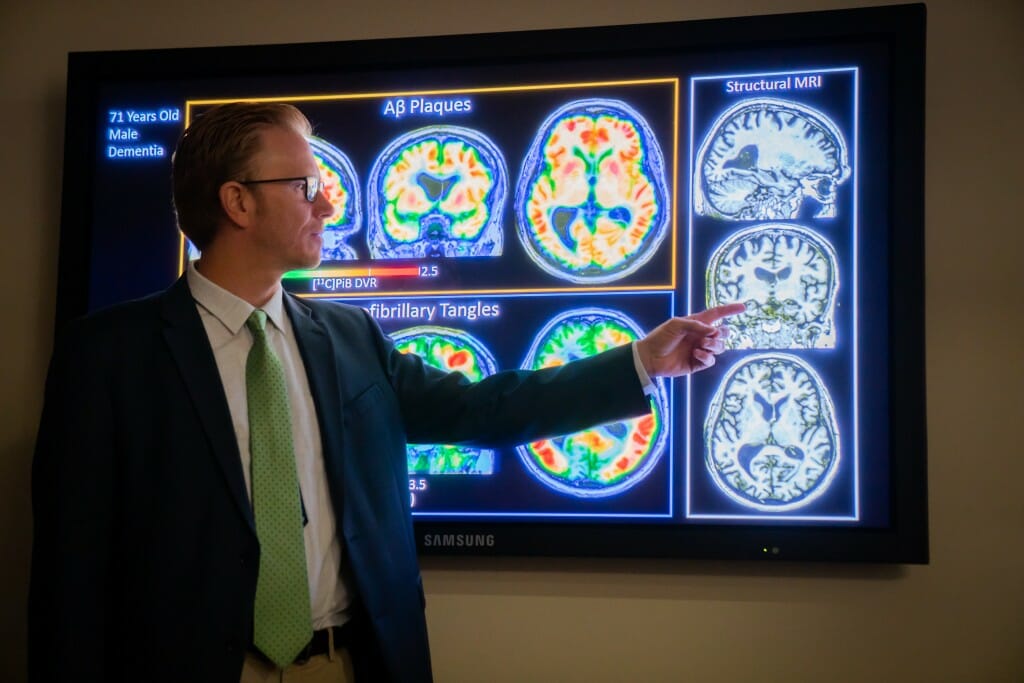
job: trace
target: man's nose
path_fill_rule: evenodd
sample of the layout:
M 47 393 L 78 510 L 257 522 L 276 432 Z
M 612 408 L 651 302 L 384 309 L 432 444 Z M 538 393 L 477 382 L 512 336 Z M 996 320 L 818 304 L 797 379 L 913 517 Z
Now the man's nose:
M 323 218 L 327 218 L 334 212 L 334 208 L 322 188 L 317 194 L 314 200 L 314 209 L 318 217 Z

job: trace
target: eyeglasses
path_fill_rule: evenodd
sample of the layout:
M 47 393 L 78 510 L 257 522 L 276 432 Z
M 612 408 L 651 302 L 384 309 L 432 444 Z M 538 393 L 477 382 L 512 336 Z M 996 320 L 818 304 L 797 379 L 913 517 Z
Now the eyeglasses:
M 311 175 L 312 176 L 299 177 L 279 178 L 258 180 L 238 181 L 241 185 L 248 185 L 272 183 L 295 182 L 304 182 L 305 199 L 309 202 L 314 202 L 318 194 L 323 188 L 323 182 L 319 176 Z

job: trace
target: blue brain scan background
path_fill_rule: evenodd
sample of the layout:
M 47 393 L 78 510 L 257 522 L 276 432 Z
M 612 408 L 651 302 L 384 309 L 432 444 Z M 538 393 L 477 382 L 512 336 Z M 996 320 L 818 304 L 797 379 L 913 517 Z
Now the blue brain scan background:
M 368 184 L 368 248 L 373 259 L 393 259 L 435 257 L 472 257 L 501 256 L 503 246 L 502 217 L 508 186 L 507 165 L 501 152 L 491 140 L 480 132 L 459 126 L 439 125 L 417 129 L 393 140 L 374 162 Z
M 401 330 L 391 335 L 397 350 L 404 353 L 414 353 L 419 356 L 429 365 L 450 372 L 460 372 L 473 382 L 497 372 L 497 364 L 493 356 L 480 340 L 465 331 L 441 326 L 423 325 Z M 407 448 L 408 470 L 410 475 L 425 474 L 464 474 L 489 475 L 495 472 L 495 450 L 445 444 L 409 444 Z
M 550 275 L 575 283 L 606 283 L 625 277 L 649 261 L 666 236 L 670 223 L 670 197 L 663 154 L 650 126 L 634 108 L 620 100 L 595 98 L 573 101 L 554 111 L 544 122 L 534 140 L 523 164 L 515 200 L 518 234 L 531 260 Z
M 665 449 L 668 430 L 668 401 L 666 388 L 658 382 L 652 400 L 652 414 L 604 425 L 571 434 L 537 441 L 517 447 L 520 458 L 529 473 L 542 483 L 558 492 L 579 498 L 600 498 L 619 494 L 643 480 L 653 469 Z M 538 333 L 523 364 L 527 370 L 557 366 L 625 344 L 643 336 L 643 332 L 635 322 L 618 311 L 594 307 L 571 310 L 555 317 Z
M 312 137 L 308 139 L 319 168 L 324 185 L 323 192 L 335 210 L 325 222 L 323 236 L 322 261 L 339 261 L 354 260 L 358 258 L 357 252 L 350 243 L 350 239 L 361 229 L 363 221 L 359 182 L 352 164 L 348 157 L 339 149 L 323 139 Z
M 704 428 L 706 468 L 721 494 L 747 508 L 767 513 L 797 510 L 806 506 L 827 491 L 840 466 L 841 455 L 840 436 L 832 400 L 822 380 L 806 361 L 789 354 L 767 353 L 748 356 L 732 366 L 722 379 L 709 407 Z
M 725 110 L 707 132 L 699 147 L 695 162 L 693 181 L 693 206 L 697 214 L 730 221 L 797 219 L 806 200 L 818 204 L 814 218 L 834 218 L 837 214 L 836 187 L 850 177 L 851 171 L 846 137 L 829 117 L 816 109 L 795 101 L 772 98 L 744 99 Z
M 727 320 L 730 334 L 725 341 L 728 349 L 834 348 L 836 344 L 835 308 L 839 284 L 837 255 L 831 244 L 817 232 L 798 225 L 772 223 L 753 226 L 733 234 L 714 251 L 707 268 L 706 302 L 708 307 L 737 302 L 746 303 L 746 311 Z

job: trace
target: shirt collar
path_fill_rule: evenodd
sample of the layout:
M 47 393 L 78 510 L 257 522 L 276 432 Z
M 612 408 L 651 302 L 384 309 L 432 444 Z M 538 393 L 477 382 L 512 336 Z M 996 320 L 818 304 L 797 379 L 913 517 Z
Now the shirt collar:
M 205 277 L 195 268 L 195 260 L 189 263 L 186 275 L 188 285 L 195 301 L 217 319 L 233 334 L 238 334 L 254 310 L 254 306 Z M 278 287 L 270 300 L 261 307 L 266 313 L 271 323 L 281 331 L 285 330 L 284 323 L 283 294 L 282 288 Z

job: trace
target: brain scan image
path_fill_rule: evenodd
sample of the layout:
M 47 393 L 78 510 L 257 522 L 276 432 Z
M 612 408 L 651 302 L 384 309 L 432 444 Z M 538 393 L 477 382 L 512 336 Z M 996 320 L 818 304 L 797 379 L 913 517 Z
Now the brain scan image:
M 418 326 L 399 331 L 391 335 L 399 352 L 418 354 L 428 365 L 447 371 L 459 371 L 471 381 L 477 381 L 497 372 L 497 365 L 491 353 L 478 339 L 464 331 L 438 326 Z M 488 475 L 494 473 L 495 454 L 493 450 L 453 445 L 411 444 L 407 446 L 408 474 L 465 474 Z
M 812 368 L 799 358 L 785 354 L 762 354 L 747 357 L 731 368 L 723 379 L 711 402 L 704 428 L 706 467 L 718 489 L 729 498 L 746 507 L 765 512 L 788 511 L 803 507 L 823 494 L 829 487 L 840 465 L 840 438 L 833 405 L 826 388 Z
M 350 238 L 362 228 L 362 218 L 359 184 L 352 164 L 346 155 L 329 143 L 319 138 L 311 137 L 309 142 L 318 166 L 324 185 L 323 191 L 335 211 L 324 223 L 322 261 L 341 261 L 358 259 L 358 254 L 349 242 Z
M 518 234 L 530 258 L 543 270 L 559 278 L 576 283 L 601 283 L 617 280 L 637 270 L 653 256 L 669 230 L 670 206 L 664 159 L 654 133 L 638 112 L 622 101 L 602 99 L 588 99 L 571 102 L 555 111 L 543 124 L 526 156 L 517 189 L 516 202 Z
M 501 255 L 503 246 L 502 215 L 508 188 L 507 166 L 500 150 L 483 134 L 465 127 L 438 125 L 412 131 L 391 142 L 374 163 L 368 185 L 368 245 L 372 259 L 387 259 L 438 257 L 481 257 Z
M 834 315 L 839 284 L 837 258 L 832 247 L 820 234 L 800 226 L 785 224 L 762 224 L 739 232 L 729 238 L 712 254 L 706 275 L 706 299 L 708 307 L 737 302 L 746 303 L 746 311 L 729 319 L 730 336 L 724 341 L 729 349 L 833 348 L 836 343 Z
M 694 209 L 697 214 L 730 221 L 798 219 L 805 200 L 813 200 L 817 207 L 814 218 L 832 218 L 836 216 L 836 188 L 851 175 L 846 141 L 836 125 L 823 113 L 800 103 L 772 98 L 747 99 L 728 109 L 718 117 L 700 146 L 695 160 L 693 189 Z
M 520 458 L 530 473 L 544 484 L 562 493 L 581 498 L 605 497 L 622 492 L 645 478 L 662 455 L 666 439 L 667 395 L 663 385 L 656 384 L 652 413 L 646 416 L 609 424 L 563 436 L 533 442 L 517 448 Z M 644 334 L 635 322 L 618 312 L 606 309 L 588 308 L 566 312 L 551 320 L 536 337 L 524 365 L 528 370 L 561 365 L 635 340 Z

